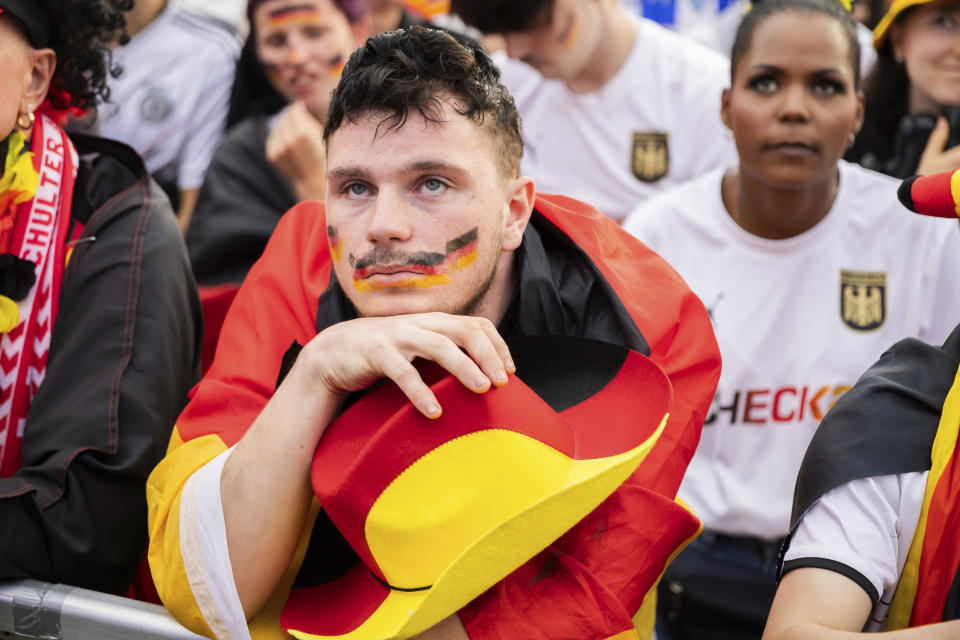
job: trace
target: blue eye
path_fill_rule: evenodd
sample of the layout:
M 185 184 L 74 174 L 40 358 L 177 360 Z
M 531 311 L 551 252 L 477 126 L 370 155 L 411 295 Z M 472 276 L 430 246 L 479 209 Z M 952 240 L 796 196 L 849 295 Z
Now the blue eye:
M 368 188 L 365 184 L 357 182 L 346 183 L 340 192 L 350 196 L 365 196 L 368 192 Z
M 426 190 L 433 192 L 439 191 L 445 187 L 444 183 L 439 180 L 435 179 L 429 179 L 424 181 L 423 185 Z

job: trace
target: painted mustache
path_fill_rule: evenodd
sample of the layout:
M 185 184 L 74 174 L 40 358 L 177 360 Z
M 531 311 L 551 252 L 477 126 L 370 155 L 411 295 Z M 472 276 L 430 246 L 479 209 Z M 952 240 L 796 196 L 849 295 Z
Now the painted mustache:
M 451 270 L 460 269 L 472 263 L 476 257 L 478 233 L 479 229 L 475 228 L 445 244 L 445 253 L 429 252 L 406 253 L 388 249 L 377 249 L 360 258 L 349 256 L 350 265 L 355 269 L 353 276 L 355 289 L 364 290 L 375 287 L 365 280 L 385 268 L 393 269 L 399 267 L 401 271 L 411 273 L 411 278 L 392 283 L 387 286 L 428 286 L 449 283 L 447 273 Z

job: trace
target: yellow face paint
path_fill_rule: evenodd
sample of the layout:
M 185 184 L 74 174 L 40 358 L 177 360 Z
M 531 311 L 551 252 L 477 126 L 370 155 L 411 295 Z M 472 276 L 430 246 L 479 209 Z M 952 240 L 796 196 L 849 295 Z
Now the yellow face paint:
M 293 25 L 316 25 L 324 23 L 321 13 L 315 8 L 308 6 L 295 6 L 275 12 L 270 15 L 268 24 L 271 28 L 278 29 L 284 28 Z
M 571 50 L 576 44 L 580 36 L 581 26 L 579 21 L 576 16 L 572 16 L 572 22 L 563 40 L 563 44 L 562 45 L 565 51 Z
M 449 284 L 450 280 L 448 275 L 444 274 L 415 276 L 401 280 L 386 283 L 372 283 L 367 280 L 355 280 L 353 284 L 355 290 L 363 292 L 378 289 L 415 287 L 422 288 L 426 288 L 438 285 Z
M 340 261 L 342 254 L 342 241 L 338 236 L 335 228 L 331 226 L 327 227 L 329 249 L 330 249 L 332 259 L 335 261 Z
M 358 261 L 351 256 L 351 263 L 354 267 L 353 287 L 360 292 L 376 289 L 413 287 L 424 288 L 450 283 L 450 272 L 465 268 L 476 260 L 478 254 L 477 239 L 479 229 L 475 228 L 446 244 L 446 254 L 432 253 L 422 253 L 406 256 L 392 256 L 370 257 Z M 378 265 L 402 265 L 400 272 L 410 276 L 384 282 L 380 279 L 370 280 L 380 273 L 374 268 Z M 328 231 L 332 248 L 335 231 L 331 227 Z

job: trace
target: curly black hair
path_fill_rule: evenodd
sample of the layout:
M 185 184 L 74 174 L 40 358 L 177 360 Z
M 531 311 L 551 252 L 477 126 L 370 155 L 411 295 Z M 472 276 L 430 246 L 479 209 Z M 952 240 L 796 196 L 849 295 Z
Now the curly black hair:
M 361 117 L 372 112 L 383 112 L 387 115 L 381 123 L 387 130 L 398 129 L 405 124 L 410 109 L 415 109 L 428 121 L 439 122 L 444 97 L 452 97 L 457 111 L 492 133 L 498 143 L 499 161 L 505 175 L 516 177 L 519 173 L 523 149 L 521 124 L 513 98 L 501 83 L 499 70 L 486 53 L 474 42 L 447 32 L 420 26 L 375 35 L 351 55 L 332 97 L 323 138 L 328 140 L 344 121 L 355 122 Z
M 123 12 L 132 8 L 135 0 L 37 0 L 50 20 L 52 28 L 51 39 L 57 60 L 56 68 L 48 96 L 54 109 L 63 110 L 74 107 L 87 111 L 94 111 L 98 102 L 105 100 L 109 97 L 108 74 L 116 78 L 121 70 L 112 61 L 109 45 L 113 43 L 125 44 L 129 39 L 125 29 L 126 23 Z

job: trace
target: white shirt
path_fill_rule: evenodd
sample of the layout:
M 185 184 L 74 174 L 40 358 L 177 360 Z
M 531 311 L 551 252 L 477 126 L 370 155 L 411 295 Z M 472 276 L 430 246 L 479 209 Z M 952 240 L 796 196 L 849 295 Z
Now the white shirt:
M 502 80 L 515 99 L 523 124 L 525 145 L 523 172 L 534 178 L 538 191 L 560 193 L 588 202 L 616 220 L 622 220 L 639 202 L 677 183 L 691 179 L 712 168 L 735 163 L 735 149 L 719 117 L 721 93 L 729 82 L 729 63 L 725 57 L 646 20 L 641 20 L 637 40 L 623 65 L 605 86 L 595 92 L 580 94 L 571 92 L 563 81 L 544 78 L 530 66 L 502 55 L 495 57 L 502 70 Z M 634 143 L 650 142 L 650 155 L 640 154 L 640 168 L 651 181 L 644 181 L 634 174 Z M 666 136 L 666 155 L 659 145 L 658 136 Z M 667 173 L 657 180 L 661 160 Z
M 956 224 L 911 214 L 899 204 L 896 194 L 899 181 L 841 161 L 839 186 L 833 207 L 820 223 L 801 235 L 784 240 L 765 240 L 749 233 L 733 222 L 721 200 L 721 171 L 716 171 L 640 206 L 624 226 L 671 263 L 703 301 L 711 315 L 724 363 L 720 381 L 699 445 L 678 493 L 711 528 L 729 534 L 775 539 L 787 534 L 794 486 L 802 457 L 822 415 L 887 348 L 906 336 L 941 344 L 960 315 L 960 233 Z
M 917 528 L 925 493 L 928 471 L 857 479 L 830 490 L 804 514 L 784 556 L 784 563 L 806 558 L 828 559 L 848 567 L 870 582 L 879 598 L 863 631 L 884 631 L 890 607 Z
M 240 43 L 236 36 L 219 21 L 182 10 L 178 0 L 169 0 L 166 9 L 127 43 L 114 51 L 114 60 L 124 69 L 120 78 L 109 78 L 110 100 L 100 106 L 95 130 L 98 135 L 122 141 L 131 146 L 143 157 L 149 172 L 163 182 L 175 183 L 180 190 L 198 188 L 224 130 Z

